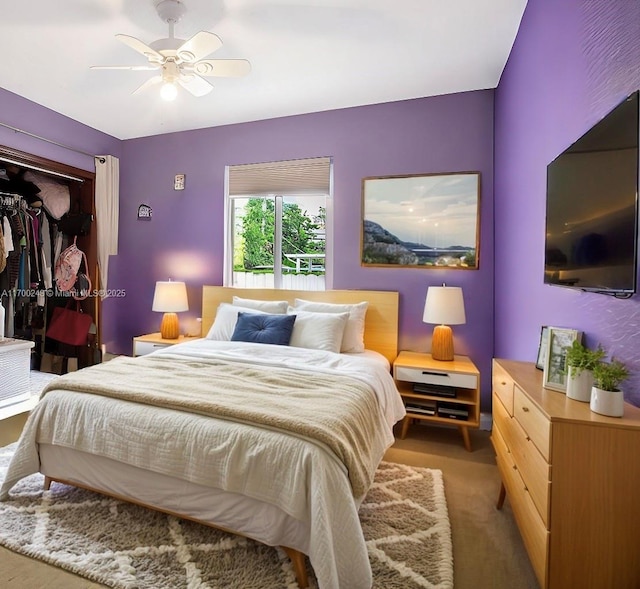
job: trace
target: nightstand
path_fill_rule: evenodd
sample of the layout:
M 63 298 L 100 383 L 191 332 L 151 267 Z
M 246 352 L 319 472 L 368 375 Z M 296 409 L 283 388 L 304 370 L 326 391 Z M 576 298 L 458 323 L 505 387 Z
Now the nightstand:
M 478 428 L 480 415 L 479 378 L 479 371 L 467 356 L 455 356 L 453 361 L 438 361 L 433 359 L 430 354 L 402 351 L 395 360 L 393 366 L 393 373 L 396 384 L 407 410 L 407 414 L 402 423 L 401 438 L 404 439 L 411 421 L 416 420 L 456 426 L 460 429 L 466 450 L 471 451 L 468 428 Z
M 195 340 L 201 338 L 198 336 L 186 336 L 182 335 L 175 339 L 166 339 L 162 338 L 159 332 L 155 333 L 138 336 L 133 338 L 133 357 L 145 355 L 160 349 L 169 347 L 177 344 Z

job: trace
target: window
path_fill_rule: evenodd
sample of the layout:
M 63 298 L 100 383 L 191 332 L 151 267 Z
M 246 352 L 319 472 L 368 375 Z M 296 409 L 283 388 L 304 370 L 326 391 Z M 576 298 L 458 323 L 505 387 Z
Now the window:
M 313 158 L 313 159 L 232 166 L 227 167 L 227 175 L 225 277 L 225 285 L 252 288 L 281 288 L 303 290 L 323 290 L 325 286 L 326 262 L 326 221 L 330 192 L 331 158 Z

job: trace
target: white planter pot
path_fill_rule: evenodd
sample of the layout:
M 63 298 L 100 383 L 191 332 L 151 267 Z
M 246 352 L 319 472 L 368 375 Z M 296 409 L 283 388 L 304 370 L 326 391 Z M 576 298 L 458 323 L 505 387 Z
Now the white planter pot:
M 624 397 L 622 391 L 605 391 L 594 386 L 591 393 L 590 408 L 593 412 L 603 415 L 613 417 L 622 417 L 624 413 Z
M 569 367 L 566 391 L 567 397 L 582 402 L 590 402 L 591 398 L 591 392 L 593 385 L 593 373 L 589 370 L 582 370 L 579 375 L 574 377 L 574 367 Z

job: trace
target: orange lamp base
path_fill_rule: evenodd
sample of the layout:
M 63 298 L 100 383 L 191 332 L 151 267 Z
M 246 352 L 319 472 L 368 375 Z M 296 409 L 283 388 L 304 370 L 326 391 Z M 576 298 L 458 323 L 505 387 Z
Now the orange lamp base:
M 444 325 L 437 325 L 433 331 L 431 351 L 431 355 L 434 360 L 445 361 L 450 361 L 454 360 L 454 355 L 452 331 L 451 327 Z
M 177 313 L 171 312 L 173 313 L 164 313 L 160 328 L 161 337 L 164 339 L 179 339 L 179 323 Z

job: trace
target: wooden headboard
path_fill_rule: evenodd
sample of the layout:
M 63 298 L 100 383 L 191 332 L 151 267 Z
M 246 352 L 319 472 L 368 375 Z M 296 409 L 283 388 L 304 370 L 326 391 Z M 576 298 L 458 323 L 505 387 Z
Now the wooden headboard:
M 270 289 L 253 289 L 212 286 L 203 286 L 202 335 L 206 335 L 213 323 L 218 305 L 222 302 L 232 303 L 232 296 L 264 300 L 286 300 L 293 304 L 295 298 L 321 302 L 351 304 L 365 301 L 369 303 L 365 319 L 365 329 L 364 340 L 366 349 L 377 351 L 384 356 L 392 363 L 397 356 L 398 336 L 398 306 L 399 296 L 397 292 L 385 291 L 351 290 L 305 291 Z

